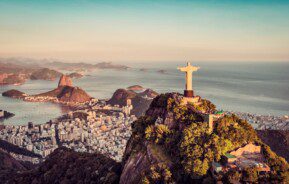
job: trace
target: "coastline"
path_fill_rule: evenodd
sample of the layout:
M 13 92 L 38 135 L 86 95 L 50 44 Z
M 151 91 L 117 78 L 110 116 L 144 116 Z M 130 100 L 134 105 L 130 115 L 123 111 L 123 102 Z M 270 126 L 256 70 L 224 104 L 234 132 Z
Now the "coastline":
M 230 111 L 225 111 L 226 114 L 230 114 L 234 113 L 242 119 L 246 120 L 257 130 L 264 130 L 268 129 L 273 130 L 289 130 L 289 116 L 287 115 L 282 116 L 274 115 L 269 115 L 253 113 L 246 112 Z M 60 115 L 61 117 L 70 111 L 72 111 L 90 109 L 93 105 L 95 103 L 99 100 L 95 98 L 91 98 L 91 100 L 86 102 L 81 103 L 79 102 L 68 102 L 62 101 L 55 97 L 46 96 L 28 95 L 26 96 L 21 97 L 23 98 L 17 98 L 25 102 L 46 103 L 51 103 L 60 105 L 62 108 L 69 109 Z M 1 123 L 2 122 L 6 122 L 4 121 L 8 118 L 0 118 Z M 55 119 L 59 117 L 60 116 L 53 118 L 51 119 Z M 45 122 L 40 123 L 44 125 Z M 14 116 L 9 116 L 12 117 Z

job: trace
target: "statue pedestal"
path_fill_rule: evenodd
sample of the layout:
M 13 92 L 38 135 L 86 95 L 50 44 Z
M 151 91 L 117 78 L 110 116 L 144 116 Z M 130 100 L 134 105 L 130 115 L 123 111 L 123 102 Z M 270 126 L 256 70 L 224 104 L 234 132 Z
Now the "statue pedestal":
M 196 104 L 194 105 L 198 105 L 202 102 L 200 102 L 200 97 L 198 96 L 194 97 L 183 97 L 182 100 L 181 104 L 183 105 L 187 105 L 189 103 Z
M 184 90 L 184 96 L 188 98 L 190 98 L 194 97 L 194 91 L 192 90 Z

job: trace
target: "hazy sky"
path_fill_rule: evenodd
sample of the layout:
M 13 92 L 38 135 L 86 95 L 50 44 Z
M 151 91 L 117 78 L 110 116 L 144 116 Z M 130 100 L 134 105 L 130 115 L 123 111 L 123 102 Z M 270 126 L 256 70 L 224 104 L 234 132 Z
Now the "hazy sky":
M 15 57 L 54 58 L 72 60 L 123 61 L 181 61 L 185 60 L 200 61 L 289 61 L 289 1 L 244 0 L 186 1 L 178 0 L 174 1 L 166 0 L 161 1 L 155 0 L 129 1 L 63 0 L 18 0 L 0 0 L 0 57 Z

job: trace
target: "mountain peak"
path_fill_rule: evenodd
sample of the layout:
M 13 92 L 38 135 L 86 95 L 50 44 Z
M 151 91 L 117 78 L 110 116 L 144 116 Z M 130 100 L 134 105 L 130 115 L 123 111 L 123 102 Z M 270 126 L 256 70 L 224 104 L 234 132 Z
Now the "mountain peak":
M 73 86 L 71 77 L 70 77 L 67 75 L 62 75 L 60 78 L 58 85 L 58 87 L 67 86 L 73 87 L 71 86 Z
M 201 99 L 196 103 L 182 103 L 185 97 L 177 93 L 168 93 L 157 96 L 152 102 L 146 114 L 133 123 L 132 128 L 132 135 L 127 145 L 123 160 L 123 171 L 121 176 L 120 183 L 125 183 L 129 182 L 133 183 L 144 182 L 154 183 L 163 182 L 181 183 L 204 182 L 215 182 L 220 181 L 229 182 L 266 182 L 271 181 L 281 182 L 288 181 L 289 177 L 289 167 L 285 159 L 276 155 L 270 148 L 259 139 L 254 129 L 249 123 L 233 114 L 220 114 L 216 109 L 215 105 L 205 99 Z M 209 115 L 213 117 L 212 124 L 210 119 L 205 117 Z M 130 174 L 133 170 L 134 174 Z

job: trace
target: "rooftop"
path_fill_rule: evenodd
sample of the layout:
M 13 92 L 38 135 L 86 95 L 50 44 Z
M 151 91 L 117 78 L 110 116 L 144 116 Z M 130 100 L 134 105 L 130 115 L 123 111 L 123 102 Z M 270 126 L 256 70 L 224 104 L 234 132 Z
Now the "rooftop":
M 227 153 L 226 152 L 225 157 L 230 158 L 235 158 L 237 157 L 229 153 Z

